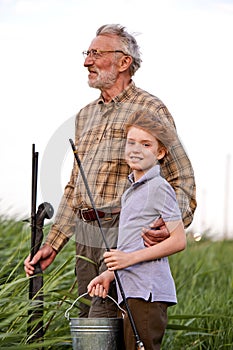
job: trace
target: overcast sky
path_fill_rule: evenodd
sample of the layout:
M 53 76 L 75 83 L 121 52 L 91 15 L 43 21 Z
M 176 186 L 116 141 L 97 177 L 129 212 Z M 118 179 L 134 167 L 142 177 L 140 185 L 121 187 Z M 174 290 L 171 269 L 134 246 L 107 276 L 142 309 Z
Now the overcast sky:
M 143 64 L 134 77 L 136 85 L 159 97 L 167 106 L 175 120 L 178 132 L 193 165 L 196 177 L 198 208 L 191 228 L 196 231 L 204 231 L 210 228 L 212 232 L 222 236 L 225 230 L 233 238 L 233 222 L 232 215 L 233 203 L 232 164 L 233 142 L 231 120 L 233 113 L 232 93 L 233 71 L 233 47 L 232 43 L 233 25 L 233 1 L 203 0 L 120 0 L 116 1 L 92 0 L 0 0 L 0 104 L 1 126 L 0 148 L 1 162 L 0 193 L 0 213 L 7 213 L 20 218 L 30 215 L 31 187 L 31 147 L 34 142 L 39 153 L 39 165 L 38 204 L 43 201 L 49 201 L 56 209 L 65 184 L 68 181 L 72 162 L 72 156 L 68 140 L 74 133 L 73 122 L 74 116 L 85 104 L 98 97 L 99 91 L 88 87 L 86 70 L 83 66 L 82 50 L 87 49 L 98 27 L 107 23 L 120 23 L 127 27 L 128 31 L 136 35 L 142 54 Z

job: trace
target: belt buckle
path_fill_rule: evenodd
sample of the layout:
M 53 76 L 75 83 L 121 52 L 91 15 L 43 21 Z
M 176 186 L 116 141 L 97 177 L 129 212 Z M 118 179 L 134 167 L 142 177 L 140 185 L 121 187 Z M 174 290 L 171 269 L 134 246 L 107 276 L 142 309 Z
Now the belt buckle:
M 83 208 L 79 209 L 80 216 L 83 221 L 86 222 L 90 221 L 91 220 L 86 220 L 83 215 L 83 212 L 90 210 L 89 208 Z

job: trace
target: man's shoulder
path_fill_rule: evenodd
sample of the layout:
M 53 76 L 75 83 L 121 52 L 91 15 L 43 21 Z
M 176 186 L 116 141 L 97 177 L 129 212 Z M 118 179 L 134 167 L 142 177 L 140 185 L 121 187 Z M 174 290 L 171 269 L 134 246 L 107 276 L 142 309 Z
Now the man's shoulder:
M 87 110 L 94 108 L 96 105 L 100 103 L 101 99 L 99 98 L 96 99 L 90 102 L 86 105 L 80 109 L 80 111 L 76 114 L 79 114 L 84 111 Z
M 154 107 L 158 108 L 165 107 L 165 106 L 162 100 L 152 93 L 145 90 L 139 87 L 136 86 L 135 85 L 133 90 L 138 102 L 144 105 L 146 106 L 144 107 L 150 107 L 151 105 L 152 109 Z

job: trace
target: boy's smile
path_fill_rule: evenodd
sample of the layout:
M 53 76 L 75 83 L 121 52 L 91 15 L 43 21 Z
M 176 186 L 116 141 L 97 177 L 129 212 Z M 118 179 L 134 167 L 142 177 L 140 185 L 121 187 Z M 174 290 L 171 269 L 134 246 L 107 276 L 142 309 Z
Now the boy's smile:
M 125 152 L 125 157 L 128 164 L 130 166 L 134 173 L 135 180 L 138 180 L 146 172 L 156 164 L 159 159 L 163 158 L 165 152 L 159 147 L 159 143 L 153 135 L 146 131 L 140 128 L 135 126 L 131 126 L 128 131 Z

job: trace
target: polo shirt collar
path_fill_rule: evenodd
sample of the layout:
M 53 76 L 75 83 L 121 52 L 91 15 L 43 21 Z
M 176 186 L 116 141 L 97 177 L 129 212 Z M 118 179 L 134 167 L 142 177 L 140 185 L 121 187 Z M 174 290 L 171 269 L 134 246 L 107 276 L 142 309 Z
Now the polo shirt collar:
M 157 164 L 153 167 L 147 172 L 137 181 L 135 183 L 134 178 L 134 177 L 133 173 L 129 174 L 128 178 L 132 185 L 133 186 L 138 186 L 146 182 L 151 180 L 153 178 L 160 175 L 160 165 Z

